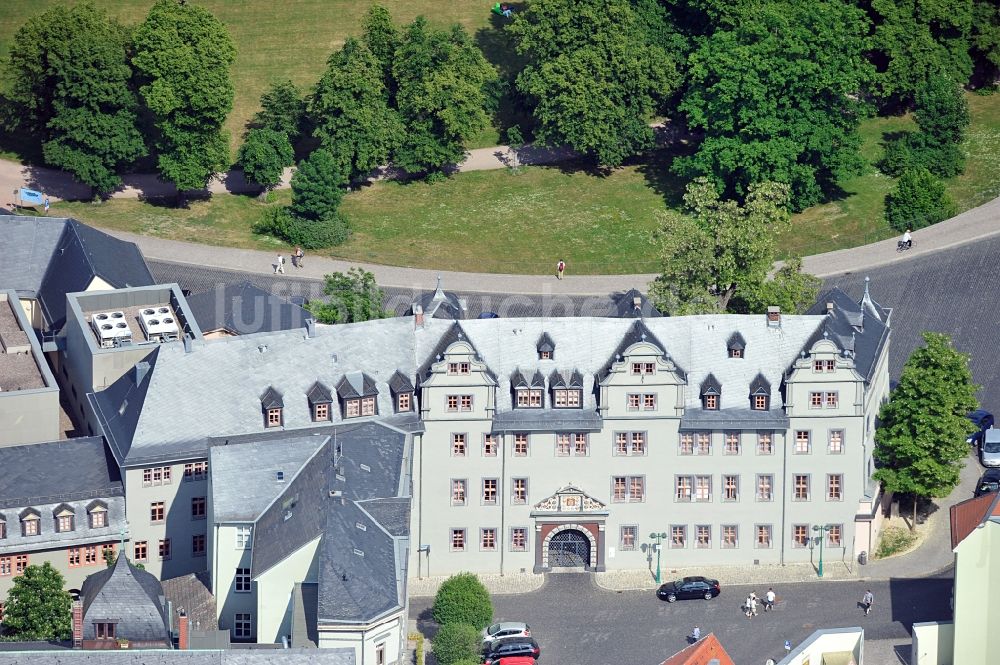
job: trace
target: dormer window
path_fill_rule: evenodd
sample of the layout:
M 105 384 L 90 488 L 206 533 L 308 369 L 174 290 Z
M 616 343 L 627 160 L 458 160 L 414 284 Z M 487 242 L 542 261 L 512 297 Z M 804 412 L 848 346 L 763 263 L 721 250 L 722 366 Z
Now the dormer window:
M 7 526 L 5 517 L 2 515 L 0 515 L 0 540 L 7 539 Z
M 750 394 L 751 410 L 766 411 L 770 408 L 770 400 L 771 388 L 769 383 L 762 374 L 758 374 L 751 383 L 750 388 Z
M 89 528 L 94 529 L 103 528 L 108 526 L 108 510 L 106 505 L 101 501 L 94 501 L 87 508 Z
M 814 360 L 813 365 L 813 371 L 821 373 L 826 372 L 834 372 L 836 369 L 836 361 L 831 359 L 832 360 Z
M 408 377 L 397 370 L 389 380 L 389 384 L 390 392 L 394 399 L 395 409 L 397 413 L 413 412 L 414 408 L 414 388 L 413 384 Z
M 331 421 L 331 406 L 333 402 L 332 395 L 329 389 L 322 383 L 317 381 L 310 388 L 306 395 L 310 410 L 311 416 L 313 422 L 327 422 Z
M 470 362 L 448 362 L 447 374 L 452 375 L 470 375 Z
M 20 517 L 21 525 L 21 533 L 23 537 L 27 537 L 40 535 L 41 531 L 40 526 L 40 516 L 38 512 L 33 509 L 28 509 L 23 511 Z
M 553 394 L 554 401 L 552 405 L 556 408 L 580 408 L 582 401 L 582 391 L 578 389 L 554 389 Z
M 408 412 L 412 411 L 412 393 L 407 392 L 405 393 L 401 393 L 397 395 L 396 404 L 396 412 Z
M 519 408 L 542 408 L 542 389 L 530 389 L 524 388 L 516 390 L 516 406 Z
M 653 375 L 655 372 L 655 362 L 631 362 L 631 375 Z
M 702 383 L 701 388 L 701 397 L 703 409 L 708 410 L 717 410 L 720 408 L 721 386 L 716 378 L 710 373 Z
M 273 387 L 269 387 L 261 397 L 261 403 L 264 416 L 264 423 L 266 428 L 282 427 L 283 423 L 283 399 L 281 394 L 276 391 Z
M 377 415 L 377 397 L 378 393 L 374 379 L 366 374 L 359 372 L 351 372 L 342 378 L 337 387 L 338 395 L 342 401 L 344 418 L 350 418 Z
M 743 358 L 746 346 L 746 342 L 739 332 L 735 332 L 729 339 L 727 343 L 728 358 Z
M 55 531 L 58 533 L 65 533 L 75 531 L 75 513 L 72 507 L 66 504 L 62 504 L 54 510 L 53 514 L 55 525 Z
M 514 404 L 515 408 L 543 408 L 543 395 L 545 384 L 544 377 L 537 370 L 530 380 L 526 379 L 521 370 L 516 370 L 511 377 L 511 386 L 514 392 Z
M 554 360 L 554 343 L 550 336 L 546 333 L 543 333 L 536 344 L 539 360 Z
M 374 397 L 364 397 L 345 400 L 345 412 L 344 417 L 348 418 L 368 416 L 376 415 L 376 402 Z

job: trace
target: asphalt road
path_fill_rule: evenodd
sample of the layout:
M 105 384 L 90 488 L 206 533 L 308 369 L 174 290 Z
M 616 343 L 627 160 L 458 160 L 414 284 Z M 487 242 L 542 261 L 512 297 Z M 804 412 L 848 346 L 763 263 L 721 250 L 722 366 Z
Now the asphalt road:
M 767 588 L 743 586 L 723 588 L 721 595 L 711 601 L 689 600 L 671 604 L 658 600 L 652 591 L 610 592 L 597 587 L 589 574 L 550 574 L 541 590 L 526 594 L 493 597 L 496 619 L 527 621 L 542 650 L 541 662 L 556 665 L 609 665 L 613 664 L 656 665 L 684 647 L 694 625 L 700 626 L 703 637 L 713 631 L 736 663 L 754 665 L 784 657 L 783 641 L 790 640 L 794 648 L 816 629 L 863 626 L 866 639 L 908 638 L 913 622 L 951 620 L 950 602 L 953 580 L 949 573 L 942 577 L 871 582 L 821 582 L 784 585 L 774 588 L 779 598 L 775 610 L 748 621 L 739 608 L 751 589 L 763 596 Z M 416 598 L 410 600 L 410 617 L 417 620 L 419 630 L 432 638 L 436 627 L 430 619 L 431 598 Z M 867 587 L 876 595 L 874 609 L 867 618 L 857 605 Z

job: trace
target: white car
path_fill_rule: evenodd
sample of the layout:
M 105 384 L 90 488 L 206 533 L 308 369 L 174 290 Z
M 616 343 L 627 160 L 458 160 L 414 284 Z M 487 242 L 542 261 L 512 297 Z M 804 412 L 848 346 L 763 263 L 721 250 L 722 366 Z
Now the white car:
M 983 440 L 980 446 L 980 461 L 983 466 L 988 467 L 1000 467 L 1000 429 L 991 428 L 985 431 Z
M 526 623 L 520 622 L 500 622 L 491 625 L 484 629 L 482 633 L 484 646 L 493 641 L 505 637 L 518 636 L 531 637 L 530 627 Z

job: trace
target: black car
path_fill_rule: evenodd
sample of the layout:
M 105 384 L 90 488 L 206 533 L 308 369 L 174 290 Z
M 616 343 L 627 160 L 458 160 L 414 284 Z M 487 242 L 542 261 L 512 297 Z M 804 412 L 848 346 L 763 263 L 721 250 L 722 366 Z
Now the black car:
M 716 580 L 698 576 L 693 576 L 662 584 L 657 591 L 658 598 L 672 603 L 679 599 L 689 599 L 702 598 L 706 600 L 710 600 L 721 593 L 720 583 Z
M 988 493 L 1000 491 L 1000 468 L 989 468 L 983 475 L 975 487 L 974 497 L 978 497 Z
M 512 636 L 494 640 L 484 647 L 483 655 L 486 662 L 490 662 L 506 656 L 528 656 L 537 659 L 540 657 L 540 648 L 537 642 L 533 638 L 524 636 Z
M 974 445 L 981 444 L 983 440 L 985 430 L 990 429 L 994 424 L 994 416 L 989 412 L 981 409 L 968 414 L 968 419 L 977 427 L 976 431 L 967 436 L 967 442 Z

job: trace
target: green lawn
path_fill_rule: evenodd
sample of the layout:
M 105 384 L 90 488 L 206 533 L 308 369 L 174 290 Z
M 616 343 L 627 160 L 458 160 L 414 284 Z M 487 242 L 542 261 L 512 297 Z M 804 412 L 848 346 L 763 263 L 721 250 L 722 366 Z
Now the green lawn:
M 463 173 L 436 184 L 380 182 L 347 195 L 341 208 L 356 230 L 351 240 L 328 254 L 358 261 L 438 269 L 514 273 L 546 273 L 558 258 L 566 259 L 570 274 L 652 272 L 657 268 L 655 248 L 649 241 L 658 213 L 678 200 L 680 182 L 666 174 L 666 163 L 649 163 L 623 167 L 604 177 L 572 168 L 532 167 L 515 176 L 505 171 Z M 250 197 L 221 195 L 180 210 L 135 201 L 117 200 L 97 205 L 86 203 L 56 204 L 56 211 L 96 225 L 212 244 L 273 249 L 277 243 L 252 236 L 249 229 L 265 205 Z M 892 180 L 874 171 L 846 182 L 844 199 L 810 209 L 794 217 L 792 230 L 780 239 L 782 254 L 811 254 L 859 245 L 894 235 L 882 219 L 883 196 L 892 188 Z M 1000 94 L 992 97 L 969 96 L 974 122 L 967 147 L 969 157 L 965 174 L 948 182 L 950 193 L 963 211 L 1000 194 Z M 874 161 L 880 156 L 883 133 L 913 127 L 910 118 L 881 118 L 867 121 L 863 128 L 865 158 Z M 277 203 L 288 202 L 288 191 L 276 194 Z
M 331 52 L 340 47 L 347 36 L 360 33 L 361 19 L 374 0 L 288 0 L 281 2 L 266 0 L 190 0 L 205 7 L 226 24 L 237 46 L 238 55 L 233 74 L 236 91 L 234 109 L 227 122 L 235 148 L 245 123 L 258 109 L 260 95 L 272 81 L 289 78 L 301 86 L 309 86 L 318 79 Z M 391 11 L 397 23 L 409 22 L 421 13 L 437 25 L 461 24 L 472 34 L 491 25 L 490 2 L 486 0 L 378 0 Z M 0 61 L 5 61 L 10 39 L 27 18 L 68 0 L 0 0 Z M 143 20 L 154 0 L 93 0 L 96 4 L 127 24 L 135 24 Z M 488 57 L 501 60 L 507 56 L 498 42 L 484 33 L 482 41 Z M 496 131 L 484 133 L 472 147 L 496 144 Z

